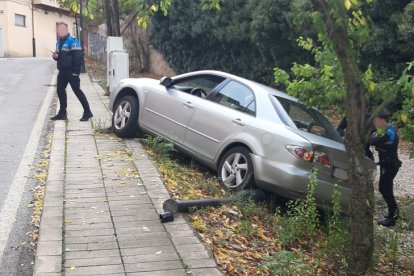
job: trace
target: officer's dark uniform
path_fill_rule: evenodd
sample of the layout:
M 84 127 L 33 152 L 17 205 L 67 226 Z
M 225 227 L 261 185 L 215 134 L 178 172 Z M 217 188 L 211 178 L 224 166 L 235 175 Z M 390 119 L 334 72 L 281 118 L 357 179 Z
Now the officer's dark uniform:
M 88 120 L 92 115 L 88 101 L 84 93 L 80 88 L 80 80 L 79 75 L 81 70 L 82 58 L 82 51 L 78 40 L 68 34 L 65 38 L 59 38 L 56 44 L 56 52 L 58 53 L 57 66 L 59 72 L 57 80 L 57 92 L 60 104 L 60 108 L 57 118 L 63 117 L 66 118 L 67 101 L 66 88 L 69 82 L 72 89 L 82 105 L 84 112 L 83 116 L 81 120 Z
M 393 181 L 402 163 L 399 159 L 398 154 L 398 149 L 399 137 L 394 127 L 388 126 L 384 134 L 380 135 L 374 133 L 369 140 L 369 143 L 375 147 L 379 155 L 380 175 L 379 186 L 379 190 L 387 204 L 388 210 L 388 214 L 384 220 L 380 220 L 379 223 L 385 226 L 390 226 L 395 225 L 395 220 L 398 211 L 398 207 L 393 194 Z

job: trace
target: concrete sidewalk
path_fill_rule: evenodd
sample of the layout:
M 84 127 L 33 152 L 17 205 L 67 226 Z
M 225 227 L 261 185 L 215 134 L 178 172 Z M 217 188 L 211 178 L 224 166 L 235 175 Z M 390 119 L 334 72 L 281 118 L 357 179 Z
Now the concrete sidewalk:
M 108 99 L 104 96 L 104 92 L 97 83 L 92 83 L 87 74 L 81 76 L 81 85 L 91 104 L 92 110 L 95 116 L 92 123 L 78 121 L 82 114 L 82 107 L 72 92 L 68 87 L 68 123 L 60 121 L 55 123 L 48 177 L 35 264 L 34 275 L 222 275 L 213 259 L 187 223 L 182 217 L 178 217 L 173 223 L 161 224 L 158 218 L 162 203 L 169 195 L 156 169 L 137 140 L 124 141 L 109 134 L 96 133 L 96 130 L 110 127 L 110 114 L 106 107 Z

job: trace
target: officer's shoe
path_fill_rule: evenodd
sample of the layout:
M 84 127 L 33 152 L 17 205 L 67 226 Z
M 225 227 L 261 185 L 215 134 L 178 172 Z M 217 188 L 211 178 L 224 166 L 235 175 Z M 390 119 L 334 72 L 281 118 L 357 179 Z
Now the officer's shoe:
M 59 113 L 49 119 L 53 120 L 51 121 L 63 120 L 67 120 L 67 114 L 65 113 Z
M 84 112 L 82 118 L 81 117 L 80 121 L 87 121 L 94 116 L 93 115 L 91 112 Z
M 396 222 L 396 218 L 392 217 L 387 217 L 389 218 L 385 218 L 378 220 L 378 224 L 385 227 L 390 227 L 395 226 Z
M 397 218 L 399 215 L 399 210 L 398 207 L 394 213 L 390 212 L 388 212 L 385 216 L 384 214 L 384 218 Z

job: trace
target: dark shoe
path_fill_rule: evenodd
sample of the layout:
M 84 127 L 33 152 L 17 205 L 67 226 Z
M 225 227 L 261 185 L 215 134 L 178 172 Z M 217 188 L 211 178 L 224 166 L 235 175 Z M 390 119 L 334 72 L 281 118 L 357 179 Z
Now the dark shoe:
M 92 119 L 93 115 L 91 112 L 85 113 L 84 111 L 82 118 L 81 117 L 80 121 L 88 121 L 91 117 Z
M 53 120 L 51 121 L 63 120 L 67 120 L 67 116 L 66 113 L 59 113 L 49 119 Z
M 395 226 L 396 222 L 396 219 L 394 218 L 385 218 L 380 220 L 379 219 L 378 224 L 382 226 L 387 227 Z
M 399 215 L 399 209 L 395 209 L 397 210 L 393 212 L 389 212 L 383 217 L 386 218 L 392 218 L 396 219 Z

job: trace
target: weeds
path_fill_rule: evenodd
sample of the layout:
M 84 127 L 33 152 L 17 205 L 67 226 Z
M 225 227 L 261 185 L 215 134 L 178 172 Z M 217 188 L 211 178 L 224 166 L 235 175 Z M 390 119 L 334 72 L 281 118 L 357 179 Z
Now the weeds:
M 99 118 L 97 119 L 93 119 L 92 122 L 92 129 L 93 129 L 95 134 L 99 133 L 102 134 L 107 134 L 112 132 L 112 128 L 108 126 L 107 127 L 107 122 L 106 120 L 102 120 Z
M 174 145 L 171 143 L 166 142 L 164 139 L 157 136 L 147 136 L 146 138 L 140 139 L 143 144 L 144 144 L 151 150 L 152 154 L 156 156 L 156 158 L 166 158 L 171 156 L 171 155 L 174 150 Z
M 323 247 L 322 249 L 323 253 L 329 256 L 333 262 L 337 263 L 340 267 L 345 268 L 346 264 L 345 262 L 346 258 L 347 248 L 350 236 L 345 218 L 342 216 L 341 199 L 342 195 L 336 184 L 333 191 L 331 204 L 332 208 L 330 216 L 328 217 L 326 238 L 323 243 Z
M 305 199 L 294 201 L 290 201 L 288 204 L 288 209 L 285 217 L 275 218 L 281 222 L 281 228 L 279 234 L 280 241 L 283 245 L 287 246 L 297 241 L 312 241 L 319 229 L 320 229 L 319 216 L 314 195 L 317 184 L 317 172 L 315 169 L 312 173 L 309 183 L 307 195 Z
M 296 254 L 291 251 L 287 251 L 283 250 L 275 253 L 275 255 L 271 256 L 267 256 L 263 262 L 258 266 L 263 270 L 269 270 L 275 275 L 314 275 L 313 268 L 305 260 L 304 255 L 299 252 Z

